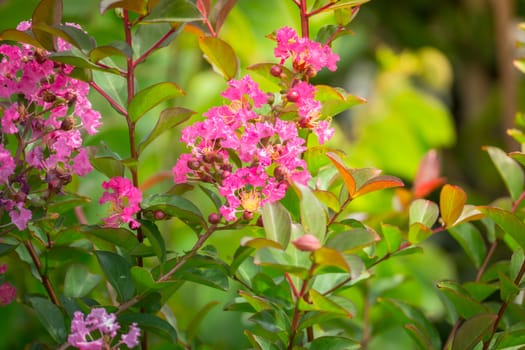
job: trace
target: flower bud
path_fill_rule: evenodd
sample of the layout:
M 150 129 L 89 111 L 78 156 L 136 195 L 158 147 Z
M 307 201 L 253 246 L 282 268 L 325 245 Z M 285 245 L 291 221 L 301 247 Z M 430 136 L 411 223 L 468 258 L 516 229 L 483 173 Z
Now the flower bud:
M 153 214 L 155 220 L 161 220 L 165 218 L 166 216 L 166 214 L 161 210 L 155 210 Z
M 317 237 L 311 234 L 304 234 L 304 235 L 293 241 L 292 240 L 292 244 L 299 250 L 304 251 L 314 251 L 318 250 L 322 246 L 320 242 Z
M 253 212 L 249 211 L 244 211 L 243 214 L 243 219 L 249 221 L 253 219 L 254 217 L 254 216 Z
M 299 97 L 299 93 L 297 91 L 293 90 L 289 90 L 286 96 L 288 101 L 293 103 L 298 101 Z
M 214 213 L 209 214 L 208 218 L 208 222 L 211 224 L 217 224 L 219 223 L 221 219 L 221 215 L 218 213 L 212 212 Z
M 275 77 L 280 77 L 282 73 L 282 67 L 279 65 L 273 65 L 270 70 L 271 75 Z

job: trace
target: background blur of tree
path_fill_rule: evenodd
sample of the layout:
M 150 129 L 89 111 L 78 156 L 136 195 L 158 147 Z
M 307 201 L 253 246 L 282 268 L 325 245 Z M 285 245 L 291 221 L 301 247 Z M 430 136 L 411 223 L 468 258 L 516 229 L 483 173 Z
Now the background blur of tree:
M 525 0 L 373 0 L 362 8 L 353 25 L 354 35 L 335 42 L 334 49 L 341 57 L 337 74 L 322 73 L 316 78 L 318 83 L 330 79 L 334 85 L 344 86 L 350 92 L 367 99 L 368 103 L 336 118 L 340 128 L 333 144 L 347 152 L 354 167 L 371 166 L 400 177 L 410 186 L 421 158 L 431 148 L 440 148 L 443 172 L 450 184 L 458 184 L 467 190 L 471 204 L 484 204 L 503 194 L 503 184 L 482 145 L 494 145 L 510 151 L 516 148 L 504 131 L 511 126 L 515 112 L 525 109 L 519 73 L 512 66 L 512 58 L 519 53 L 514 47 L 517 24 L 525 14 Z M 202 58 L 194 35 L 185 33 L 180 38 L 151 60 L 138 73 L 144 86 L 163 80 L 173 80 L 188 93 L 176 103 L 201 113 L 220 100 L 219 92 L 226 86 L 223 79 L 214 73 Z M 289 0 L 240 0 L 219 35 L 232 45 L 239 56 L 244 74 L 250 64 L 273 61 L 273 43 L 264 36 L 284 25 L 292 25 L 299 29 L 295 8 Z M 98 0 L 64 0 L 64 18 L 82 25 L 102 44 L 120 39 L 122 31 L 112 10 L 103 16 L 98 13 Z M 432 280 L 449 277 L 456 272 L 439 251 L 429 250 L 422 259 L 397 265 L 396 261 L 376 273 L 379 279 L 401 269 L 410 269 L 415 275 L 415 283 L 425 283 L 432 288 Z M 159 169 L 169 170 L 182 150 L 173 150 L 173 138 L 178 139 L 180 131 L 168 132 L 158 140 L 158 148 L 145 156 L 149 163 L 141 173 L 145 179 Z M 15 27 L 21 19 L 29 19 L 38 0 L 0 0 L 0 30 Z M 244 336 L 230 331 L 233 322 L 244 322 L 232 313 L 232 323 L 214 324 L 212 312 L 208 337 L 214 337 L 216 344 L 223 342 L 225 348 L 243 348 Z M 120 144 L 124 130 L 122 120 L 105 119 L 104 130 L 90 141 L 94 144 L 103 139 L 113 149 L 125 152 L 127 145 Z M 416 287 L 408 282 L 406 290 L 412 301 L 420 302 L 440 323 L 443 311 L 437 300 L 425 291 L 414 293 Z M 172 304 L 174 315 L 183 312 L 177 306 L 198 309 L 199 297 L 219 299 L 215 292 L 199 288 L 179 297 L 184 302 Z M 378 193 L 370 196 L 370 201 L 355 204 L 369 212 L 388 211 L 377 204 L 392 205 L 392 194 Z M 0 308 L 0 331 L 4 321 L 19 323 L 20 332 L 30 332 L 25 319 L 4 318 Z M 94 94 L 92 103 L 105 115 L 114 115 L 112 109 Z M 102 177 L 91 184 L 81 183 L 81 190 L 96 197 Z M 182 234 L 174 235 L 172 244 L 178 250 L 184 250 L 186 242 Z M 313 35 L 322 24 L 322 18 L 313 24 Z M 382 348 L 380 337 L 370 348 Z M 240 233 L 232 232 L 229 238 L 240 240 Z M 229 241 L 231 255 L 237 247 Z M 88 216 L 96 218 L 100 214 L 87 212 Z M 434 271 L 423 271 L 430 263 Z

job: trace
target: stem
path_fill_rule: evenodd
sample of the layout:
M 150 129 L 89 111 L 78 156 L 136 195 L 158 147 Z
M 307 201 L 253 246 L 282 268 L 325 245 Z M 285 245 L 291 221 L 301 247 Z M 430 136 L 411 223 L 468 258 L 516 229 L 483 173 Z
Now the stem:
M 307 12 L 307 0 L 299 0 L 299 4 L 298 4 L 300 12 L 301 23 L 301 27 L 302 37 L 305 38 L 309 38 L 309 15 Z
M 351 196 L 350 198 L 349 196 L 341 206 L 338 212 L 334 213 L 334 214 L 329 220 L 326 226 L 327 228 L 331 226 L 335 221 L 338 217 L 350 203 L 352 200 Z
M 42 281 L 44 287 L 51 300 L 56 306 L 60 306 L 60 302 L 49 278 L 46 274 L 42 272 L 42 265 L 41 261 L 32 244 L 30 240 L 25 240 L 24 244 L 29 253 L 34 264 Z
M 306 294 L 308 290 L 308 286 L 313 276 L 313 272 L 316 266 L 313 262 L 308 272 L 308 277 L 304 280 L 302 284 L 301 289 L 298 294 L 299 297 L 296 300 L 291 328 L 291 334 L 290 332 L 289 342 L 287 350 L 292 350 L 294 346 L 294 341 L 297 334 L 297 330 L 299 325 L 299 321 L 302 313 L 299 309 L 299 305 L 302 298 L 306 300 L 307 295 Z M 309 341 L 313 341 L 313 330 L 307 330 L 307 336 Z
M 516 212 L 517 208 L 521 202 L 525 199 L 525 191 L 524 191 L 517 200 L 513 203 L 512 207 L 511 212 L 514 213 Z
M 338 0 L 331 2 L 309 13 L 307 13 L 307 16 L 310 17 L 322 12 L 328 9 L 333 5 L 338 2 L 340 1 Z
M 495 240 L 490 247 L 484 260 L 482 265 L 478 271 L 476 277 L 476 282 L 479 282 L 488 265 L 488 264 L 494 253 L 497 246 L 498 241 L 496 240 Z
M 493 338 L 498 327 L 499 323 L 503 317 L 504 314 L 509 303 L 508 301 L 504 301 L 500 307 L 496 319 L 492 328 L 490 336 L 484 343 L 483 350 L 487 350 L 488 349 Z M 523 263 L 519 272 L 514 281 L 514 285 L 519 285 L 525 273 L 525 263 Z

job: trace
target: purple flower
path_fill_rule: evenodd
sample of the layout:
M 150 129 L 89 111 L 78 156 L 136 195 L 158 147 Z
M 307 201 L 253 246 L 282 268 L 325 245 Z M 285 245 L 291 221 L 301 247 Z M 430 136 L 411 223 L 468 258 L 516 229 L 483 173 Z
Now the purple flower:
M 8 181 L 9 176 L 13 174 L 15 169 L 15 163 L 12 157 L 11 158 L 11 154 L 7 149 L 6 151 L 1 143 L 0 145 L 0 184 L 7 183 Z
M 142 200 L 142 194 L 140 190 L 133 186 L 132 182 L 129 179 L 121 177 L 114 177 L 107 182 L 103 182 L 102 187 L 106 190 L 103 194 L 99 201 L 100 205 L 107 202 L 111 203 L 113 214 L 104 219 L 105 226 L 117 228 L 122 223 L 129 223 L 132 229 L 138 228 L 141 224 L 132 217 L 141 209 L 139 205 Z
M 124 334 L 121 335 L 121 343 L 124 343 L 127 347 L 131 349 L 139 344 L 139 340 L 138 339 L 141 333 L 139 328 L 138 328 L 136 323 L 132 323 L 129 329 L 128 333 Z
M 16 296 L 16 288 L 8 282 L 3 282 L 5 283 L 0 284 L 0 304 L 2 305 L 6 305 L 12 302 Z M 7 270 L 7 264 L 4 264 L 0 265 L 0 275 L 5 273 Z

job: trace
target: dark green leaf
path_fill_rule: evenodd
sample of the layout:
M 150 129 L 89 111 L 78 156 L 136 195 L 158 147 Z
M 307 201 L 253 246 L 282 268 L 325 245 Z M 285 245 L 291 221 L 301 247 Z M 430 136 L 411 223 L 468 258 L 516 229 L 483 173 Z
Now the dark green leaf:
M 333 24 L 329 24 L 320 28 L 316 36 L 315 42 L 316 41 L 321 43 L 325 43 L 329 40 L 333 41 L 337 38 L 344 35 L 354 34 L 351 30 L 347 29 L 343 29 L 337 25 Z M 349 9 L 343 9 L 339 10 L 333 12 L 339 15 L 338 21 L 350 21 L 352 11 Z
M 179 86 L 171 82 L 161 82 L 139 91 L 133 98 L 129 104 L 128 109 L 129 116 L 131 120 L 136 122 L 150 110 L 161 103 L 167 100 L 184 95 L 184 93 Z
M 48 59 L 58 62 L 70 65 L 76 67 L 101 71 L 118 75 L 121 73 L 115 68 L 103 68 L 96 65 L 89 61 L 84 57 L 71 51 L 62 51 L 56 52 L 48 55 Z
M 233 260 L 230 266 L 230 275 L 234 275 L 241 264 L 249 257 L 255 252 L 255 248 L 244 246 L 239 246 L 235 252 Z
M 199 38 L 199 45 L 204 55 L 204 57 L 212 66 L 215 71 L 223 76 L 227 80 L 234 79 L 239 68 L 238 59 L 232 47 L 228 43 L 217 37 L 207 36 Z
M 160 0 L 154 6 L 150 14 L 143 19 L 144 23 L 153 22 L 172 22 L 176 23 L 181 22 L 189 22 L 201 20 L 202 16 L 194 4 L 188 0 Z
M 461 326 L 456 334 L 453 341 L 451 350 L 470 350 L 483 339 L 484 336 L 489 334 L 497 317 L 496 315 L 484 313 L 485 314 L 480 314 L 466 320 Z
M 160 318 L 156 315 L 144 313 L 126 313 L 118 316 L 118 322 L 122 324 L 131 324 L 135 322 L 138 324 L 138 327 L 145 331 L 150 331 L 174 343 L 178 342 L 177 341 L 177 333 L 174 327 L 169 323 L 165 320 Z
M 30 303 L 35 311 L 38 318 L 42 324 L 57 344 L 64 343 L 66 340 L 68 332 L 67 332 L 64 318 L 62 313 L 58 307 L 52 303 L 49 299 L 37 296 L 32 296 L 28 298 Z
M 522 267 L 525 262 L 525 258 L 523 249 L 519 248 L 517 249 L 516 249 L 512 255 L 510 263 L 509 271 L 509 275 L 512 280 L 516 279 Z M 518 286 L 521 282 L 522 281 L 518 281 Z
M 274 333 L 281 332 L 285 330 L 280 321 L 277 317 L 275 310 L 262 310 L 252 315 L 249 320 L 259 325 L 264 329 L 270 332 Z
M 34 32 L 36 30 L 49 33 L 49 34 L 60 38 L 81 50 L 81 51 L 85 53 L 90 51 L 96 44 L 94 39 L 81 29 L 74 27 L 75 26 L 61 24 L 52 26 L 47 24 L 42 23 L 40 24 L 33 24 L 32 28 Z
M 171 107 L 162 111 L 155 125 L 151 131 L 142 141 L 139 146 L 139 150 L 142 152 L 149 144 L 166 131 L 184 122 L 190 118 L 195 112 L 185 108 L 179 107 Z
M 107 57 L 114 56 L 122 56 L 128 58 L 130 58 L 133 54 L 132 50 L 126 42 L 117 41 L 106 45 L 96 47 L 91 50 L 88 55 L 91 61 L 95 63 Z
M 483 239 L 478 229 L 473 225 L 469 223 L 465 223 L 451 228 L 448 230 L 451 235 L 461 246 L 467 255 L 472 261 L 477 269 L 479 268 L 483 262 L 486 254 L 486 247 Z
M 130 231 L 126 229 L 122 228 L 109 228 L 97 226 L 83 226 L 80 232 L 84 234 L 89 236 L 93 236 L 126 249 L 130 250 L 137 246 L 138 242 L 136 236 Z
M 480 282 L 467 282 L 462 285 L 474 299 L 478 301 L 483 301 L 493 293 L 499 289 L 496 283 L 491 284 Z
M 99 157 L 91 158 L 90 161 L 94 168 L 103 174 L 110 178 L 118 176 L 123 176 L 125 168 L 124 167 L 121 160 L 110 156 L 106 156 L 104 157 Z
M 289 213 L 279 201 L 274 203 L 266 203 L 262 209 L 262 213 L 265 235 L 267 239 L 272 240 L 279 243 L 283 250 L 287 248 L 290 238 L 292 221 Z
M 166 248 L 164 239 L 155 223 L 151 222 L 152 221 L 141 220 L 142 230 L 145 236 L 149 241 L 154 251 L 156 256 L 157 256 L 161 263 L 166 261 Z
M 15 42 L 28 44 L 34 46 L 34 47 L 43 49 L 44 48 L 36 38 L 29 32 L 20 31 L 15 29 L 8 29 L 0 32 L 0 40 L 4 40 L 15 41 Z
M 99 262 L 100 266 L 104 272 L 109 282 L 116 291 L 118 298 L 121 302 L 128 300 L 133 296 L 135 289 L 133 281 L 130 272 L 131 264 L 121 256 L 115 253 L 107 251 L 96 251 L 95 253 Z
M 93 75 L 91 70 L 86 68 L 82 68 L 76 67 L 70 72 L 69 76 L 74 79 L 86 82 L 92 82 L 93 78 Z
M 501 271 L 498 271 L 498 273 L 500 284 L 500 293 L 501 299 L 505 302 L 509 302 L 516 297 L 516 295 L 520 292 L 520 288 L 515 284 L 513 280 L 509 278 L 506 274 Z
M 140 15 L 144 15 L 147 14 L 148 4 L 149 0 L 100 0 L 100 11 L 102 15 L 109 9 L 120 8 L 134 12 Z
M 18 244 L 14 245 L 5 243 L 0 243 L 0 256 L 2 256 L 6 255 L 17 248 L 18 246 Z
M 37 26 L 41 24 L 45 24 L 50 26 L 59 25 L 62 19 L 62 0 L 41 0 L 33 12 L 32 17 L 32 25 Z M 49 51 L 55 51 L 56 47 L 55 39 L 52 34 L 36 29 L 32 29 L 36 39 L 41 43 L 43 47 Z
M 317 338 L 311 342 L 309 350 L 345 350 L 360 349 L 361 345 L 357 342 L 353 340 L 346 338 L 338 336 L 323 336 Z
M 471 297 L 467 291 L 455 282 L 449 281 L 442 281 L 437 284 L 437 286 L 443 293 L 453 304 L 457 313 L 462 317 L 466 319 L 470 318 L 476 315 L 481 314 L 488 312 L 487 308 L 479 302 Z
M 80 298 L 85 296 L 95 288 L 101 280 L 101 276 L 92 274 L 90 273 L 85 265 L 74 264 L 69 267 L 66 273 L 64 285 L 64 292 L 65 296 L 73 298 Z
M 154 195 L 145 199 L 141 204 L 141 205 L 144 210 L 145 217 L 153 215 L 154 211 L 159 210 L 170 216 L 179 218 L 182 221 L 189 225 L 195 232 L 199 232 L 206 224 L 202 214 L 198 208 L 189 200 L 177 195 L 170 195 L 161 194 L 157 195 Z

